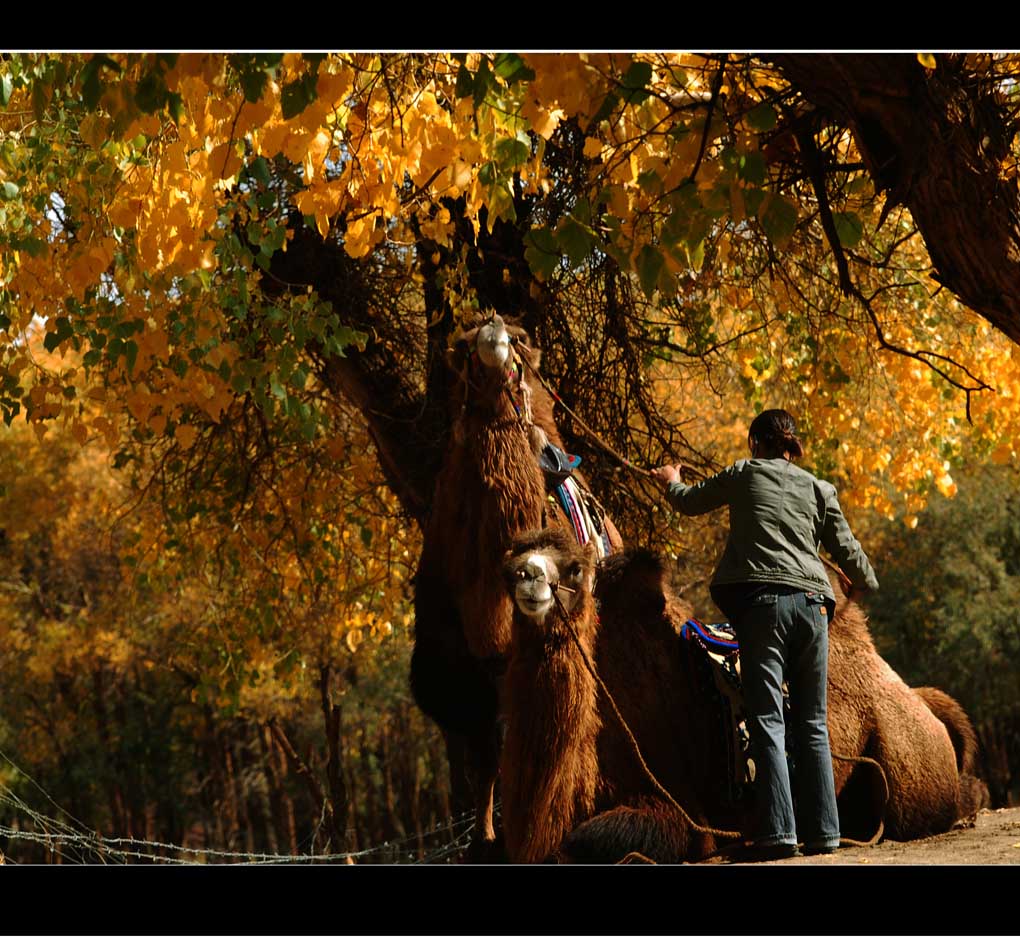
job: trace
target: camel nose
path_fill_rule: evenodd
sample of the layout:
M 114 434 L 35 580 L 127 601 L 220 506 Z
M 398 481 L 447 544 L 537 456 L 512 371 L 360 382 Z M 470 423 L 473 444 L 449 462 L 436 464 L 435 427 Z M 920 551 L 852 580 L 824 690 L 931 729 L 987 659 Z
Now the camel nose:
M 523 575 L 517 589 L 517 595 L 519 599 L 532 604 L 549 603 L 552 599 L 552 591 L 558 582 L 558 578 L 554 566 L 551 570 L 545 558 L 537 554 L 529 557 L 521 569 Z
M 509 357 L 509 337 L 501 322 L 495 322 L 483 326 L 479 331 L 477 339 L 477 351 L 480 359 L 488 367 L 503 367 Z

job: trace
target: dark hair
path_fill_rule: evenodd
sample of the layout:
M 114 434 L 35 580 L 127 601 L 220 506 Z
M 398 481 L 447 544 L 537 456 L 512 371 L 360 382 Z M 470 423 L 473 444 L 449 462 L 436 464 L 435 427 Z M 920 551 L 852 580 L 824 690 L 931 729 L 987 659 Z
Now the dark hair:
M 796 422 L 791 414 L 781 409 L 770 409 L 762 412 L 751 422 L 748 436 L 758 443 L 770 456 L 778 456 L 787 451 L 794 459 L 803 456 L 803 447 L 797 435 Z

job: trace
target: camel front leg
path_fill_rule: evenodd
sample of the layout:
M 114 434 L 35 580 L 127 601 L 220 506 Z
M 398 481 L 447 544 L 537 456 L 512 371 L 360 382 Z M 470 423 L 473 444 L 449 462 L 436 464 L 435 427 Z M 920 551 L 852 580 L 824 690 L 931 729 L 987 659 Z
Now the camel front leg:
M 466 859 L 472 862 L 497 862 L 502 859 L 502 848 L 497 842 L 494 820 L 495 785 L 498 772 L 499 758 L 499 736 L 497 727 L 494 722 L 491 727 L 468 740 L 468 771 L 474 794 L 475 806 L 475 826 Z

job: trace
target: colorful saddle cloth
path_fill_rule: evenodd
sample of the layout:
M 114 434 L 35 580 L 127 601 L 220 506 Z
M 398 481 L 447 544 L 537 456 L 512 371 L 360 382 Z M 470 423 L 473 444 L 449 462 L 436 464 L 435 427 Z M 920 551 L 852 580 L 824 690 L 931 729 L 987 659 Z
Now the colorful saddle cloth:
M 539 460 L 545 474 L 547 487 L 551 490 L 548 499 L 559 506 L 570 520 L 579 544 L 584 545 L 590 542 L 594 544 L 598 561 L 611 553 L 611 546 L 604 522 L 605 511 L 591 493 L 581 488 L 570 475 L 580 464 L 581 460 L 579 456 L 567 454 L 552 444 L 547 444 Z

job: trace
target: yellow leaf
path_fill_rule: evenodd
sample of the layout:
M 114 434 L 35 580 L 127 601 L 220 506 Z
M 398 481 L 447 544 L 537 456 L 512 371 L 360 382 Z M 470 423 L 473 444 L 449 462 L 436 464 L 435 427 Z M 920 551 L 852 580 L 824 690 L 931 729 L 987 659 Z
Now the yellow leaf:
M 175 432 L 175 437 L 183 449 L 188 449 L 193 445 L 197 435 L 197 430 L 192 426 L 185 424 L 181 424 L 176 427 Z
M 585 141 L 583 151 L 583 155 L 587 158 L 593 158 L 600 155 L 602 151 L 602 143 L 597 137 L 588 137 Z
M 917 60 L 927 69 L 936 69 L 936 61 L 934 55 L 931 53 L 917 53 Z
M 209 156 L 209 166 L 219 179 L 229 179 L 235 176 L 241 166 L 241 160 L 237 155 L 232 141 L 226 141 L 215 146 Z
M 322 212 L 317 212 L 315 215 L 316 226 L 322 238 L 325 239 L 328 235 L 330 227 L 329 224 L 329 220 L 326 214 Z

